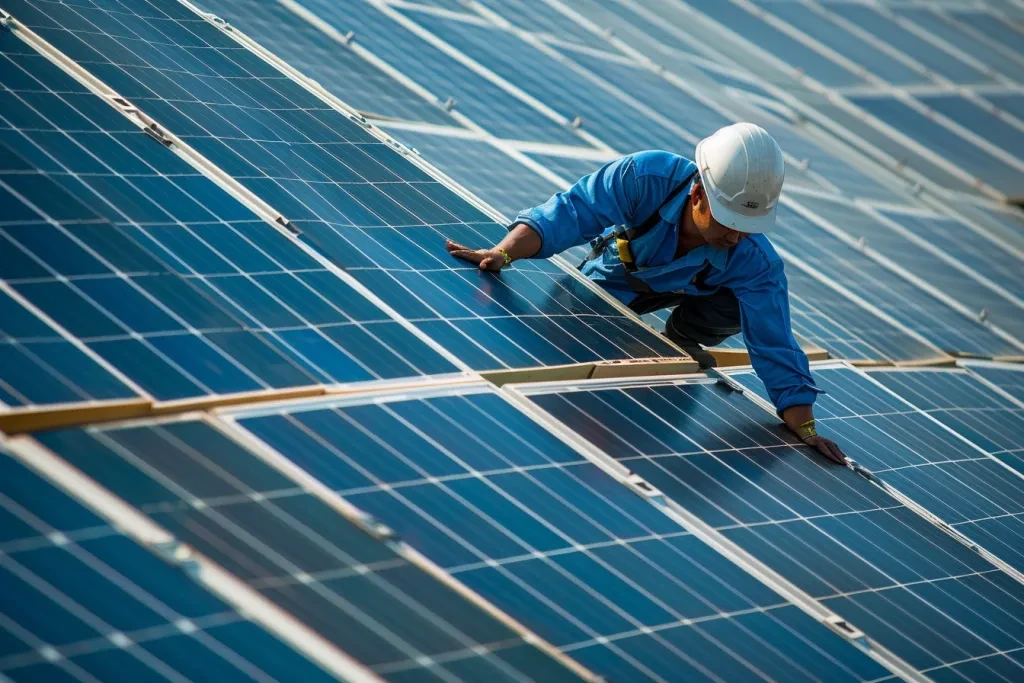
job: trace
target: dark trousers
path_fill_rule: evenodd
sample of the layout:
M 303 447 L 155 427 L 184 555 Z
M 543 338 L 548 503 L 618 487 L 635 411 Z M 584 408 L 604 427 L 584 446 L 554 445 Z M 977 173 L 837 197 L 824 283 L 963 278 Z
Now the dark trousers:
M 689 296 L 672 293 L 666 294 L 657 293 L 641 294 L 629 304 L 632 310 L 641 315 L 666 308 L 675 307 L 665 325 L 664 334 L 698 362 L 702 370 L 715 367 L 715 359 L 702 347 L 712 347 L 720 344 L 730 337 L 740 332 L 740 309 L 738 300 L 730 288 L 720 288 L 711 294 L 702 296 Z

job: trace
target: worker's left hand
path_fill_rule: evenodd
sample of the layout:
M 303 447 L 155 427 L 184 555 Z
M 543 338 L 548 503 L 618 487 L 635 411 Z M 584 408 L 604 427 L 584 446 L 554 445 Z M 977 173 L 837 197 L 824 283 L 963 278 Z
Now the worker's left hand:
M 802 440 L 805 444 L 815 449 L 821 454 L 836 464 L 844 465 L 848 464 L 847 458 L 835 441 L 819 435 L 815 435 Z

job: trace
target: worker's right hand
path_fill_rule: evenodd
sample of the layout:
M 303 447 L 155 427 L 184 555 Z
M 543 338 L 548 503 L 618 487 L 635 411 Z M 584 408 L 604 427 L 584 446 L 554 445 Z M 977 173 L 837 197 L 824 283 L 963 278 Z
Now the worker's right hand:
M 448 239 L 445 246 L 449 254 L 459 259 L 476 264 L 480 270 L 496 272 L 500 271 L 505 265 L 505 259 L 502 253 L 497 249 L 481 249 L 473 250 Z

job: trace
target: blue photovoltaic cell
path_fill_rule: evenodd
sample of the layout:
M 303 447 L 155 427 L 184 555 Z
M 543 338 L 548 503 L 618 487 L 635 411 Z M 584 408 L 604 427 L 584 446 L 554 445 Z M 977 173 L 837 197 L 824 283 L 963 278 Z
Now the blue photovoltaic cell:
M 563 188 L 531 170 L 486 141 L 456 137 L 451 135 L 392 129 L 391 134 L 406 145 L 415 148 L 423 158 L 511 220 L 521 211 L 544 202 L 553 194 Z
M 493 392 L 480 391 L 412 399 L 403 397 L 366 404 L 312 402 L 289 409 L 238 414 L 239 423 L 358 506 L 374 515 L 447 571 L 608 681 L 743 680 L 759 674 L 768 681 L 863 680 L 885 677 L 886 671 L 704 544 L 640 496 L 635 495 Z
M 526 155 L 557 174 L 570 183 L 574 183 L 581 178 L 592 173 L 608 162 L 607 160 L 584 159 L 532 153 Z
M 898 15 L 910 20 L 920 27 L 958 49 L 984 63 L 1004 76 L 1020 81 L 1020 64 L 988 41 L 978 38 L 963 31 L 953 22 L 936 12 L 926 7 L 895 6 L 890 9 Z
M 985 93 L 984 98 L 1000 109 L 1012 115 L 1018 119 L 1024 122 L 1024 93 L 1015 94 L 997 94 Z
M 443 103 L 453 97 L 457 110 L 498 137 L 580 145 L 580 138 L 571 131 L 552 120 L 412 32 L 364 0 L 357 0 L 340 4 L 333 0 L 302 0 L 301 4 L 343 34 L 353 31 L 357 42 L 432 93 Z M 456 23 L 460 30 L 463 24 Z
M 922 279 L 975 312 L 988 309 L 992 323 L 1024 339 L 1024 310 L 1011 301 L 949 264 L 937 255 L 853 205 L 810 196 L 795 196 L 794 199 L 834 226 L 838 227 L 855 239 L 865 238 L 869 247 L 897 262 L 900 267 Z M 928 219 L 922 219 L 906 227 L 927 239 L 930 232 Z M 1022 285 L 1007 282 L 1009 292 L 1020 293 Z M 1016 279 L 1020 278 L 1024 265 L 1020 263 Z M 987 266 L 979 274 L 989 274 Z M 954 252 L 950 256 L 958 259 L 958 253 Z
M 828 10 L 855 24 L 860 28 L 873 34 L 888 45 L 899 50 L 933 71 L 954 82 L 962 84 L 976 84 L 994 81 L 992 77 L 905 28 L 895 21 L 869 5 L 847 3 L 829 2 Z
M 618 52 L 603 38 L 589 31 L 570 17 L 564 14 L 542 0 L 520 0 L 516 2 L 507 2 L 503 0 L 480 0 L 482 4 L 500 15 L 519 28 L 532 33 L 553 35 L 559 39 L 590 46 L 600 49 Z M 593 21 L 595 17 L 589 16 L 587 18 Z
M 415 21 L 481 64 L 514 84 L 570 120 L 581 117 L 584 130 L 598 137 L 601 141 L 623 153 L 659 148 L 673 150 L 692 143 L 660 125 L 631 106 L 628 99 L 621 100 L 591 84 L 580 74 L 529 44 L 518 44 L 515 50 L 507 49 L 513 35 L 499 28 L 460 23 L 420 12 L 405 12 Z M 573 84 L 577 87 L 552 87 L 552 84 Z
M 986 139 L 997 147 L 1015 156 L 1019 159 L 1024 159 L 1024 130 L 1004 121 L 1000 118 L 989 113 L 974 103 L 959 95 L 921 95 L 917 97 L 919 101 L 967 129 Z
M 1012 293 L 1018 294 L 1024 290 L 1024 262 L 1011 250 L 1003 249 L 992 241 L 981 239 L 969 227 L 958 221 L 944 216 L 913 214 L 894 211 L 879 211 L 884 215 L 938 247 L 961 263 Z M 900 264 L 904 264 L 901 251 L 900 252 Z M 952 290 L 951 294 L 955 296 L 959 290 Z M 979 227 L 979 231 L 985 231 L 986 227 Z
M 165 150 L 131 122 L 9 34 L 0 34 L 3 91 L 11 105 L 0 113 L 0 138 L 46 171 L 7 178 L 13 189 L 46 213 L 46 219 L 19 201 L 4 203 L 8 216 L 21 219 L 0 229 L 2 251 L 20 257 L 0 260 L 0 278 L 155 398 L 163 400 L 291 386 L 411 376 L 456 370 L 454 366 L 293 243 L 179 158 Z M 91 373 L 90 366 L 55 357 L 53 361 Z
M 834 87 L 851 86 L 863 84 L 863 79 L 829 58 L 751 13 L 727 0 L 687 0 L 687 3 L 723 26 L 733 31 L 823 84 Z
M 0 406 L 21 406 L 137 397 L 136 393 L 80 346 L 63 336 L 8 292 L 0 288 Z M 0 141 L 0 191 L 3 213 L 0 219 L 0 280 L 9 280 L 17 275 L 38 276 L 39 265 L 10 239 L 10 235 L 35 230 L 46 231 L 48 227 L 41 216 L 16 200 L 11 193 L 14 187 L 25 187 L 27 183 L 42 183 L 46 181 L 22 158 Z M 74 206 L 74 200 L 56 185 L 50 183 L 45 200 L 52 205 Z M 112 227 L 84 209 L 81 217 L 94 229 L 104 230 Z
M 58 431 L 37 435 L 42 443 L 168 531 L 228 571 L 388 681 L 467 681 L 576 680 L 563 666 L 524 642 L 522 637 L 413 564 L 321 500 L 210 425 L 199 421 L 178 421 L 117 428 Z M 285 674 L 287 680 L 305 680 L 298 671 Z
M 460 125 L 442 109 L 418 95 L 350 50 L 343 48 L 339 42 L 275 0 L 202 0 L 199 4 L 243 32 L 344 101 L 368 115 L 411 120 L 453 126 Z
M 982 364 L 970 364 L 969 371 L 994 384 L 1020 401 L 1024 401 L 1024 367 Z
M 40 681 L 145 681 L 166 680 L 279 681 L 298 680 L 322 683 L 337 680 L 194 580 L 185 569 L 173 566 L 118 531 L 87 508 L 0 449 L 0 592 L 0 678 L 17 683 Z
M 78 6 L 74 11 L 100 23 L 130 17 L 132 22 L 160 22 L 161 29 L 189 37 L 196 48 L 126 39 L 135 51 L 129 59 L 119 40 L 84 31 L 36 27 L 58 43 L 84 40 L 111 54 L 120 64 L 81 57 L 83 65 L 105 78 L 115 74 L 115 87 L 291 220 L 306 240 L 474 369 L 493 369 L 639 357 L 678 356 L 677 352 L 657 335 L 635 324 L 577 280 L 549 262 L 522 263 L 498 277 L 451 258 L 444 249 L 445 236 L 477 249 L 498 243 L 505 230 L 343 114 L 336 111 L 196 15 L 181 11 L 176 3 L 164 0 L 159 7 L 134 0 L 135 14 L 116 14 Z M 409 353 L 416 368 L 432 373 L 450 371 L 452 366 L 425 347 L 420 351 L 404 328 L 393 325 L 379 330 L 385 357 L 389 346 Z M 280 315 L 270 306 L 274 326 L 294 325 L 294 315 Z M 171 58 L 207 75 L 190 81 Z M 187 86 L 216 101 L 204 104 L 183 89 Z M 160 68 L 140 65 L 140 54 L 159 59 Z M 176 95 L 170 101 L 160 94 L 174 78 Z M 294 306 L 319 306 L 318 302 L 292 296 Z M 158 20 L 164 9 L 178 14 Z
M 753 0 L 760 6 L 792 26 L 880 78 L 897 85 L 908 85 L 929 82 L 927 77 L 865 40 L 841 27 L 802 3 L 775 2 L 763 0 Z
M 965 170 L 994 188 L 1011 196 L 1015 196 L 1021 193 L 1024 183 L 1022 171 L 1007 164 L 955 132 L 893 97 L 876 96 L 848 96 L 849 100 L 867 112 L 936 152 L 951 159 Z
M 649 69 L 602 58 L 586 52 L 561 48 L 562 53 L 592 73 L 602 78 L 626 93 L 638 103 L 653 110 L 686 130 L 698 140 L 710 135 L 720 128 L 732 124 L 733 120 L 694 97 Z M 689 149 L 688 141 L 680 140 L 674 149 L 681 151 Z
M 826 391 L 815 404 L 816 418 L 822 432 L 837 440 L 846 454 L 906 496 L 1016 568 L 1024 569 L 1024 478 L 893 395 L 861 373 L 851 368 L 822 368 L 813 372 L 817 385 Z M 1021 432 L 1019 414 L 1005 424 L 993 410 L 999 404 L 983 396 L 987 392 L 963 373 L 928 370 L 872 373 L 872 377 L 966 436 L 970 436 L 982 449 L 1000 450 L 1004 446 L 1020 448 Z M 737 378 L 746 385 L 760 390 L 759 383 L 750 373 Z M 987 429 L 994 424 L 999 425 L 993 432 Z
M 783 205 L 779 211 L 779 218 L 770 240 L 810 265 L 820 269 L 833 281 L 847 288 L 946 352 L 972 353 L 988 357 L 1014 355 L 1020 353 L 1016 346 L 1002 339 L 980 323 L 968 318 L 822 229 L 812 222 Z
M 1024 407 L 994 390 L 975 375 L 963 370 L 928 370 L 871 372 L 872 378 L 896 393 L 922 411 L 934 417 L 990 454 L 1024 474 Z
M 986 680 L 1019 678 L 1024 668 L 1017 655 L 1024 642 L 1024 586 L 849 468 L 839 468 L 805 448 L 796 448 L 794 439 L 772 414 L 741 394 L 710 381 L 623 385 L 603 390 L 577 390 L 530 396 L 537 404 L 693 514 L 913 666 L 938 680 Z
M 952 11 L 948 13 L 955 21 L 962 22 L 977 31 L 987 39 L 1000 43 L 1020 57 L 1021 46 L 1024 42 L 1024 31 L 988 12 Z

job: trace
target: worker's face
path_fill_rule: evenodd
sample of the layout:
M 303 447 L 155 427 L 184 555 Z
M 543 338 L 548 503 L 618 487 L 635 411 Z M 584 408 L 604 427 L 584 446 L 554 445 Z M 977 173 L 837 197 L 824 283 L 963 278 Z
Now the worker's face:
M 695 183 L 691 193 L 691 199 L 692 215 L 694 224 L 707 244 L 718 250 L 728 250 L 736 245 L 749 234 L 728 228 L 717 221 L 713 218 L 704 188 L 701 183 Z

